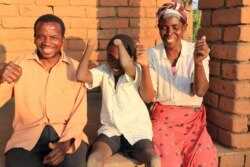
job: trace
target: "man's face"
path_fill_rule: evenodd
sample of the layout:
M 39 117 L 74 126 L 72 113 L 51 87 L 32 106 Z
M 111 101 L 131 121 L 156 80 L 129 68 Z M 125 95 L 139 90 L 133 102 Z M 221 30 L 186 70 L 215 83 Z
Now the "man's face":
M 39 58 L 44 59 L 55 58 L 53 57 L 60 56 L 61 54 L 61 49 L 64 43 L 64 37 L 62 37 L 61 32 L 61 28 L 59 24 L 55 22 L 39 22 L 36 27 L 36 30 L 34 42 L 38 50 L 38 52 Z

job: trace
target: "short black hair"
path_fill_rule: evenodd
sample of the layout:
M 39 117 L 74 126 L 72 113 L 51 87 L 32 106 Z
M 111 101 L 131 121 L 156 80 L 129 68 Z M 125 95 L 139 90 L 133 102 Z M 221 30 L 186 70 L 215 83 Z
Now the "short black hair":
M 65 31 L 65 26 L 63 21 L 59 17 L 52 14 L 46 14 L 41 16 L 35 21 L 34 28 L 34 36 L 36 36 L 36 28 L 39 22 L 55 22 L 59 24 L 61 28 L 61 33 L 62 37 L 64 37 Z
M 114 44 L 114 40 L 116 39 L 120 39 L 122 42 L 126 50 L 130 56 L 131 58 L 134 54 L 135 46 L 135 44 L 132 38 L 127 35 L 121 34 L 117 34 L 119 35 L 115 35 L 112 39 L 111 38 L 107 46 L 107 50 L 108 49 L 110 45 Z

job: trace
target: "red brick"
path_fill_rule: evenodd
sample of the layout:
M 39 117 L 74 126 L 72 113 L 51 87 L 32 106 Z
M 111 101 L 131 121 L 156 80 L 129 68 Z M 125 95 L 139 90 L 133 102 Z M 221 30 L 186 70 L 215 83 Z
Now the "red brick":
M 98 39 L 111 39 L 116 33 L 117 32 L 112 29 L 104 30 L 91 29 L 89 30 L 88 31 L 88 36 L 89 38 Z
M 100 6 L 128 6 L 128 0 L 100 0 Z
M 141 33 L 142 34 L 139 28 L 128 28 L 126 29 L 118 29 L 117 32 L 119 34 L 124 34 L 128 35 L 133 38 L 138 39 L 141 35 L 142 37 Z
M 208 132 L 213 140 L 217 140 L 218 132 L 217 133 L 218 129 L 217 126 L 214 125 L 209 123 L 208 121 L 207 126 L 207 128 Z
M 212 21 L 212 16 L 211 11 L 202 11 L 201 18 L 201 26 L 204 27 L 210 26 Z
M 157 29 L 152 28 L 149 28 L 141 30 L 143 32 L 144 36 L 142 37 L 149 39 L 153 39 L 151 38 L 156 39 L 159 37 L 159 33 Z
M 139 19 L 141 18 L 136 18 L 134 19 L 130 19 L 130 27 L 141 28 L 141 29 L 148 28 L 155 28 L 157 23 L 156 24 L 156 20 L 155 19 L 145 18 L 145 19 L 143 18 Z M 154 29 L 153 31 L 157 31 L 158 34 L 158 29 Z
M 248 0 L 226 0 L 226 7 L 231 7 L 244 6 L 242 5 L 246 6 L 250 5 L 250 1 Z
M 226 42 L 249 42 L 250 40 L 250 26 L 246 25 L 244 26 L 238 26 L 225 28 L 224 35 L 223 34 L 224 38 L 223 40 Z
M 210 75 L 216 76 L 220 76 L 221 74 L 221 63 L 217 61 L 212 60 L 211 59 L 209 63 Z
M 246 153 L 248 154 L 245 154 L 245 160 L 246 158 L 245 162 L 245 166 L 248 167 L 250 166 L 250 153 Z
M 86 47 L 86 43 L 83 39 L 79 38 L 70 38 L 72 39 L 68 39 L 68 49 L 71 50 L 76 50 L 80 51 L 78 50 L 83 51 Z
M 21 6 L 19 6 L 20 16 L 39 16 L 45 13 L 53 13 L 52 9 L 51 7 L 43 6 L 26 5 L 25 5 Z
M 69 4 L 72 5 L 76 5 L 91 6 L 97 6 L 98 5 L 98 1 L 96 0 L 69 0 Z
M 250 43 L 238 43 L 238 45 L 236 46 L 231 46 L 229 49 L 229 55 L 228 57 L 232 60 L 241 61 L 245 61 L 250 60 L 250 55 L 246 53 L 249 53 L 250 51 Z
M 80 61 L 82 56 L 83 51 L 82 53 L 82 51 L 77 51 L 65 50 L 65 52 L 67 55 L 68 56 L 78 61 Z
M 226 155 L 225 155 L 220 158 L 220 162 L 219 167 L 238 167 L 242 166 L 240 167 L 244 166 L 244 154 L 242 153 L 238 153 L 240 154 Z
M 226 113 L 222 112 L 218 110 L 207 107 L 207 116 L 209 121 L 218 127 L 222 128 L 229 131 L 238 133 L 247 132 L 248 130 L 248 120 L 247 116 L 239 116 Z
M 250 82 L 248 81 L 238 81 L 235 85 L 235 96 L 233 97 L 240 98 L 250 98 Z
M 155 44 L 156 43 L 155 40 L 146 38 L 141 38 L 140 37 L 139 42 L 143 44 L 149 48 L 149 47 L 153 47 Z
M 210 80 L 210 90 L 219 94 L 231 97 L 238 98 L 249 98 L 250 96 L 250 85 L 248 81 L 236 81 L 238 82 L 233 81 L 225 80 L 213 77 L 211 77 Z
M 18 14 L 18 7 L 14 5 L 0 5 L 0 16 L 17 16 Z
M 212 91 L 217 93 L 221 95 L 229 95 L 233 96 L 235 91 L 234 86 L 234 82 L 232 81 L 222 80 L 224 79 L 214 77 L 210 77 L 209 88 Z
M 218 107 L 219 98 L 218 94 L 216 94 L 212 92 L 208 91 L 205 96 L 204 99 L 205 104 L 213 107 Z
M 101 49 L 106 50 L 107 46 L 109 42 L 109 40 L 98 40 L 98 49 Z
M 26 55 L 31 53 L 35 50 L 33 49 L 32 49 L 25 51 L 21 51 L 7 52 L 5 56 L 6 56 L 5 62 L 7 62 L 7 63 L 14 60 L 18 57 Z
M 248 72 L 247 72 L 250 68 L 250 64 L 248 63 L 242 63 L 238 64 L 232 63 L 228 64 L 230 63 L 223 63 L 222 66 L 222 76 L 225 78 L 230 79 L 234 79 L 241 80 L 250 79 L 250 73 Z
M 116 13 L 115 8 L 111 7 L 104 7 L 100 8 L 92 7 L 88 7 L 90 8 L 86 8 L 86 17 L 89 18 L 97 18 L 95 17 L 99 18 L 110 17 L 115 17 L 116 15 Z
M 144 7 L 152 7 L 156 6 L 156 0 L 138 0 L 140 1 L 136 0 L 129 0 L 129 6 L 135 6 L 139 7 L 137 6 Z
M 239 115 L 249 115 L 250 113 L 250 100 L 248 99 L 236 99 L 228 98 L 224 96 L 222 96 L 219 101 L 219 109 L 225 112 L 233 113 Z
M 108 29 L 121 28 L 128 28 L 129 22 L 129 20 L 127 19 L 120 18 L 116 19 L 104 19 L 100 20 L 100 28 Z
M 85 10 L 85 8 L 84 7 L 76 6 L 57 6 L 59 7 L 54 7 L 54 11 L 55 15 L 62 16 L 66 16 L 81 17 L 86 17 Z
M 19 28 L 17 29 L 0 29 L 1 38 L 0 41 L 1 41 L 0 44 L 3 41 L 8 40 L 25 39 L 32 40 L 34 39 L 33 35 L 34 37 L 34 32 L 33 28 L 27 29 L 29 28 Z
M 33 40 L 17 39 L 13 40 L 4 40 L 2 43 L 6 49 L 8 53 L 9 52 L 14 52 L 25 51 L 34 50 L 35 46 L 33 42 Z M 24 46 L 26 47 L 23 47 Z
M 33 17 L 6 17 L 2 18 L 2 24 L 3 28 L 33 28 L 34 23 L 37 18 Z
M 59 17 L 62 19 L 65 25 L 66 29 L 66 32 L 69 27 L 70 29 L 71 24 L 70 26 L 72 18 L 68 17 L 61 17 L 63 16 Z
M 173 1 L 171 0 L 157 0 L 157 5 L 156 3 L 157 7 L 158 7 L 162 6 L 165 2 L 166 3 Z
M 158 9 L 159 8 L 153 7 L 149 7 L 151 8 L 145 8 L 145 17 L 150 18 L 155 18 L 156 20 L 156 13 Z
M 4 4 L 11 4 L 9 5 L 16 4 L 29 4 L 30 6 L 31 2 L 33 4 L 30 0 L 1 0 L 1 3 Z
M 250 55 L 248 54 L 250 51 L 250 44 L 246 43 L 241 43 L 236 45 L 234 44 L 226 44 L 228 45 L 222 44 L 212 44 L 211 47 L 211 57 L 213 57 L 219 59 L 231 60 L 240 61 L 246 61 L 250 59 Z
M 198 37 L 199 39 L 202 35 L 206 35 L 207 38 L 206 38 L 208 42 L 210 42 L 221 41 L 222 39 L 222 28 L 218 27 L 201 27 L 198 33 Z
M 248 6 L 246 8 L 246 6 L 242 9 L 241 16 L 241 24 L 249 24 L 250 23 L 250 19 L 249 15 L 250 7 Z M 248 0 L 248 5 L 249 3 L 250 1 Z M 247 0 L 244 1 L 247 2 Z
M 239 24 L 241 19 L 241 9 L 237 8 L 230 8 L 228 9 L 219 9 L 214 11 L 212 15 L 212 24 L 215 25 L 224 25 Z
M 220 8 L 224 6 L 224 0 L 208 0 L 210 1 L 206 0 L 199 0 L 198 7 L 200 9 L 215 9 Z
M 228 147 L 240 148 L 244 149 L 246 148 L 250 148 L 250 133 L 232 133 L 219 128 L 218 131 L 218 136 L 219 142 L 223 143 L 222 144 L 227 146 Z
M 74 29 L 69 28 L 67 29 L 66 30 L 65 35 L 67 38 L 78 37 L 85 38 L 86 40 L 87 36 L 87 29 L 82 29 L 78 28 L 80 29 L 72 28 Z
M 116 10 L 118 10 L 118 17 L 125 17 L 132 18 L 137 17 L 135 18 L 145 17 L 145 10 L 142 8 L 143 9 L 139 8 L 130 8 L 120 7 Z
M 64 6 L 69 5 L 69 0 L 36 0 L 36 4 L 39 5 L 54 6 Z
M 99 20 L 94 18 L 93 19 L 83 18 L 72 18 L 71 21 L 70 25 L 72 26 L 70 27 L 79 28 L 84 28 L 91 29 L 95 29 L 99 27 Z
M 212 44 L 211 47 L 211 51 L 210 53 L 211 57 L 218 59 L 227 59 L 228 53 L 228 51 L 229 45 L 218 44 L 216 43 L 214 44 Z

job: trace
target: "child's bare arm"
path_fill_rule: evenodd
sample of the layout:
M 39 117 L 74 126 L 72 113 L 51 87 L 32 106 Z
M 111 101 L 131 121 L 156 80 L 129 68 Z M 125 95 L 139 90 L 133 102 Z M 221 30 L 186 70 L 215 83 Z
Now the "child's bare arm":
M 96 43 L 96 41 L 91 39 L 90 39 L 87 44 L 86 50 L 85 51 L 82 57 L 79 65 L 77 71 L 77 79 L 82 82 L 90 84 L 92 84 L 93 80 L 92 74 L 91 73 L 88 68 L 89 59 L 92 52 Z
M 120 63 L 124 70 L 126 74 L 133 78 L 135 78 L 136 70 L 135 64 L 133 63 L 132 59 L 128 53 L 127 52 L 121 40 L 119 39 L 115 39 L 114 43 L 118 48 L 120 56 Z

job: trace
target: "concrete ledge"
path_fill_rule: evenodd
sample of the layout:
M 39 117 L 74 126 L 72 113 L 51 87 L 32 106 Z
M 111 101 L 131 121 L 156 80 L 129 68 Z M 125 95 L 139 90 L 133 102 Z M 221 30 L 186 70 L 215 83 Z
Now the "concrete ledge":
M 91 145 L 97 135 L 97 131 L 100 126 L 100 115 L 101 99 L 101 95 L 98 91 L 96 92 L 88 92 L 88 122 L 84 130 L 88 137 Z M 5 167 L 5 162 L 3 152 L 7 141 L 12 132 L 12 128 L 11 126 L 14 114 L 13 109 L 14 109 L 13 104 L 13 100 L 7 103 L 7 104 L 0 108 L 0 124 L 1 122 L 0 129 L 0 167 Z M 238 163 L 248 166 L 247 161 L 250 167 L 250 149 L 242 150 L 235 149 L 223 147 L 218 143 L 214 143 L 218 151 L 219 166 L 233 166 L 233 163 L 236 164 Z M 118 153 L 111 157 L 107 159 L 104 166 L 107 167 L 144 167 L 144 164 L 139 164 L 136 160 L 128 158 Z M 240 159 L 243 159 L 243 162 L 235 162 Z M 237 159 L 231 162 L 232 158 Z M 238 167 L 238 165 L 234 166 Z

